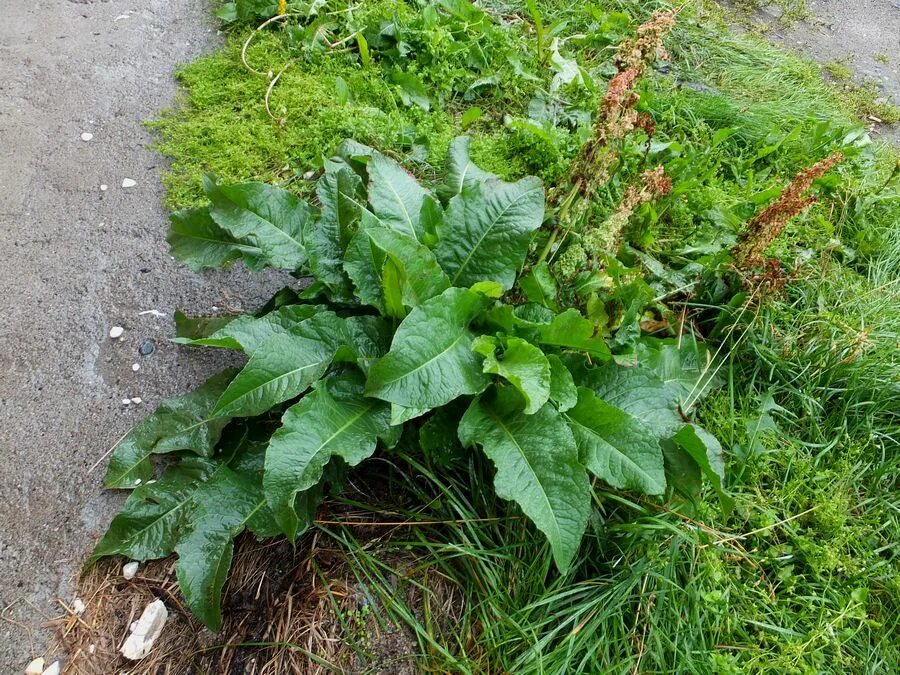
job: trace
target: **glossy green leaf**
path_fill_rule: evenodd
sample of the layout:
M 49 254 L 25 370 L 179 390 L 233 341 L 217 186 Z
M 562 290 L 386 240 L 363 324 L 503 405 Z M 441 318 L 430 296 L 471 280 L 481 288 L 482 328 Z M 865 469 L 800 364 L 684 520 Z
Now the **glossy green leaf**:
M 578 392 L 571 373 L 559 357 L 553 354 L 545 355 L 550 365 L 550 399 L 556 403 L 557 407 L 561 412 L 565 412 L 576 405 L 578 397 Z
M 409 408 L 432 408 L 445 404 L 461 395 L 480 393 L 490 381 L 482 371 L 481 358 L 471 350 L 475 336 L 468 324 L 485 308 L 487 301 L 484 297 L 465 289 L 451 288 L 440 295 L 413 309 L 397 329 L 389 351 L 371 370 L 366 387 L 366 394 Z
M 234 237 L 247 241 L 260 249 L 263 261 L 273 267 L 297 271 L 308 261 L 303 242 L 303 229 L 312 216 L 312 208 L 291 193 L 271 185 L 260 183 L 247 183 L 232 185 L 218 185 L 213 177 L 204 175 L 204 189 L 211 202 L 210 214 L 216 223 Z
M 352 235 L 352 228 L 359 219 L 365 199 L 362 189 L 362 179 L 348 166 L 333 170 L 327 170 L 317 184 L 317 196 L 321 205 L 320 218 L 307 221 L 303 231 L 304 244 L 309 260 L 310 273 L 340 298 L 350 298 L 350 285 L 344 269 L 343 255 Z
M 261 414 L 276 405 L 299 395 L 324 374 L 340 348 L 344 344 L 345 326 L 342 320 L 332 313 L 322 313 L 301 324 L 291 332 L 274 335 L 259 348 L 221 396 L 214 411 L 216 415 L 251 416 Z
M 557 567 L 566 571 L 577 552 L 591 512 L 591 494 L 587 472 L 579 462 L 575 439 L 565 420 L 552 405 L 546 405 L 533 415 L 525 415 L 522 411 L 518 393 L 511 389 L 497 391 L 497 396 L 476 399 L 464 415 L 459 426 L 459 439 L 466 446 L 480 445 L 496 467 L 495 488 L 497 495 L 504 499 L 515 501 L 549 541 Z
M 529 273 L 519 279 L 519 284 L 529 301 L 538 303 L 556 312 L 557 306 L 556 300 L 557 294 L 557 289 L 555 280 L 550 272 L 548 264 L 544 261 L 533 267 Z
M 539 179 L 526 178 L 512 184 L 494 180 L 483 183 L 476 183 L 451 199 L 438 230 L 438 242 L 435 248 L 436 258 L 455 286 L 469 286 L 480 281 L 495 281 L 510 289 L 524 260 L 532 234 L 542 223 L 544 211 L 544 192 Z
M 234 316 L 199 316 L 193 317 L 185 315 L 183 312 L 176 310 L 174 317 L 177 338 L 185 339 L 189 341 L 208 337 L 227 325 L 238 317 Z
M 662 494 L 666 486 L 663 455 L 658 437 L 637 418 L 613 406 L 599 398 L 589 389 L 582 387 L 578 389 L 577 405 L 565 413 L 577 442 L 581 459 L 590 471 L 613 487 L 634 490 L 653 495 Z
M 432 251 L 414 239 L 395 231 L 380 227 L 370 227 L 365 230 L 373 245 L 383 253 L 386 259 L 394 264 L 399 285 L 400 297 L 403 306 L 410 308 L 415 307 L 443 292 L 450 286 L 448 278 L 438 264 Z
M 652 371 L 639 367 L 623 367 L 611 362 L 599 367 L 574 370 L 573 375 L 577 385 L 587 387 L 593 391 L 597 397 L 637 419 L 659 439 L 668 439 L 678 431 L 684 423 L 677 409 L 676 394 Z
M 606 361 L 612 357 L 608 347 L 602 337 L 596 333 L 594 325 L 587 319 L 583 317 L 577 309 L 569 308 L 564 312 L 554 317 L 550 324 L 538 328 L 539 335 L 538 340 L 542 344 L 555 346 L 570 350 L 587 353 L 594 359 Z
M 193 506 L 192 500 L 196 485 L 222 465 L 203 458 L 185 458 L 165 472 L 158 480 L 142 484 L 133 490 L 86 562 L 85 570 L 104 556 L 121 555 L 133 560 L 142 561 L 163 558 L 174 552 L 179 536 L 189 521 Z
M 329 239 L 335 242 L 340 250 L 344 250 L 351 239 L 354 224 L 359 220 L 365 201 L 365 194 L 362 180 L 352 169 L 343 167 L 336 170 L 326 171 L 317 184 L 316 193 L 321 207 L 320 226 L 329 232 Z
M 212 347 L 241 350 L 248 354 L 252 354 L 270 338 L 277 334 L 288 332 L 302 322 L 326 310 L 324 305 L 287 305 L 260 317 L 246 315 L 235 318 L 222 328 L 205 337 L 195 339 L 175 338 L 171 341 L 184 345 Z
M 366 221 L 368 217 L 375 218 L 366 212 L 363 216 L 363 224 L 350 240 L 344 259 L 344 268 L 355 289 L 355 293 L 361 302 L 375 308 L 383 315 L 387 314 L 383 288 L 383 273 L 386 257 L 382 250 L 376 247 L 367 233 Z
M 325 466 L 333 456 L 340 456 L 350 466 L 355 466 L 374 452 L 378 438 L 390 433 L 390 407 L 385 402 L 363 396 L 363 379 L 351 375 L 322 381 L 314 390 L 285 412 L 281 426 L 272 437 L 266 456 L 264 484 L 267 499 L 284 534 L 293 540 L 297 532 L 297 517 L 294 506 L 295 495 L 320 483 Z
M 549 400 L 551 383 L 551 365 L 541 350 L 521 338 L 511 337 L 502 340 L 489 336 L 479 336 L 473 344 L 473 350 L 485 357 L 483 368 L 485 373 L 498 375 L 506 380 L 520 392 L 525 402 L 525 413 L 530 415 L 538 411 Z M 499 347 L 502 353 L 496 353 Z
M 241 243 L 214 222 L 207 207 L 174 212 L 170 216 L 171 225 L 167 240 L 173 257 L 198 272 L 206 268 L 221 268 L 244 255 L 254 257 L 262 253 L 258 248 Z
M 728 513 L 733 509 L 734 501 L 732 497 L 726 493 L 724 488 L 725 470 L 723 451 L 717 439 L 704 429 L 693 425 L 687 424 L 674 435 L 673 440 L 690 455 L 699 467 L 702 474 L 712 485 L 718 496 L 724 510 Z
M 450 145 L 443 178 L 443 185 L 438 188 L 439 195 L 444 199 L 449 199 L 462 193 L 464 189 L 489 180 L 496 180 L 498 177 L 477 167 L 470 159 L 469 153 L 471 138 L 467 136 L 462 136 L 454 139 Z
M 372 208 L 372 212 L 384 226 L 407 235 L 419 241 L 424 233 L 420 223 L 420 215 L 424 201 L 428 193 L 414 177 L 393 160 L 379 153 L 374 153 L 368 164 L 369 185 L 368 198 Z
M 225 467 L 196 489 L 193 500 L 195 504 L 190 532 L 181 538 L 175 549 L 178 557 L 175 569 L 180 589 L 193 613 L 211 630 L 216 631 L 221 627 L 221 595 L 232 560 L 234 546 L 233 539 L 245 529 L 249 521 L 267 505 L 260 486 L 250 478 Z
M 224 427 L 231 421 L 229 416 L 212 412 L 216 402 L 235 376 L 236 370 L 230 369 L 209 379 L 199 388 L 188 394 L 162 402 L 152 414 L 140 423 L 116 445 L 111 456 L 104 482 L 106 488 L 131 488 L 153 477 L 153 467 L 149 456 L 181 450 L 189 450 L 203 456 L 211 455 Z

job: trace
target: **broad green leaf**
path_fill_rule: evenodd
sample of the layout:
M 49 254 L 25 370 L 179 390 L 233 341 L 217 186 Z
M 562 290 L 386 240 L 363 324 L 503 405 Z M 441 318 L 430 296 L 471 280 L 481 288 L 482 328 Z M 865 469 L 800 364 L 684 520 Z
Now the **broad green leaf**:
M 384 298 L 383 285 L 383 272 L 386 256 L 371 240 L 364 224 L 353 236 L 348 246 L 344 259 L 344 269 L 351 280 L 356 290 L 356 295 L 361 302 L 375 308 L 382 314 L 387 314 Z M 366 213 L 363 217 L 365 223 Z
M 695 403 L 719 383 L 715 381 L 712 356 L 704 344 L 687 338 L 680 345 L 674 341 L 645 339 L 638 345 L 636 356 L 641 366 L 653 371 L 676 392 L 678 401 L 683 403 L 689 399 Z
M 511 337 L 502 340 L 489 336 L 479 336 L 473 344 L 473 349 L 484 357 L 483 372 L 491 374 L 496 374 L 510 382 L 521 394 L 525 401 L 525 414 L 530 415 L 536 413 L 549 400 L 551 383 L 551 365 L 541 350 L 521 338 Z M 498 347 L 502 350 L 501 355 L 496 354 Z
M 278 404 L 302 394 L 309 386 L 323 375 L 333 360 L 341 344 L 342 333 L 344 328 L 340 319 L 331 313 L 320 314 L 301 325 L 302 331 L 274 335 L 259 348 L 221 396 L 216 405 L 215 415 L 252 416 L 261 414 Z
M 431 102 L 428 96 L 427 90 L 419 77 L 415 74 L 411 72 L 397 70 L 392 73 L 391 78 L 394 83 L 398 85 L 400 93 L 401 99 L 405 105 L 409 106 L 416 105 L 426 111 L 430 111 Z
M 274 335 L 287 332 L 309 318 L 327 310 L 324 305 L 287 305 L 260 317 L 245 315 L 235 318 L 224 327 L 205 337 L 196 339 L 174 338 L 173 342 L 190 346 L 202 346 L 241 350 L 248 354 L 252 354 L 270 338 Z
M 587 319 L 583 317 L 577 309 L 569 308 L 564 312 L 554 317 L 550 325 L 538 327 L 539 334 L 538 341 L 542 344 L 551 345 L 588 354 L 594 359 L 607 360 L 611 358 L 611 354 L 602 336 L 596 334 L 594 325 Z
M 177 260 L 189 266 L 192 270 L 199 272 L 206 268 L 221 268 L 244 255 L 252 257 L 259 255 L 261 251 L 258 248 L 241 243 L 217 225 L 210 215 L 208 207 L 174 212 L 170 216 L 171 226 L 167 238 L 172 256 Z
M 262 258 L 269 266 L 296 271 L 308 261 L 303 242 L 303 228 L 312 216 L 312 209 L 303 201 L 286 191 L 271 185 L 260 183 L 248 183 L 232 185 L 218 185 L 213 177 L 204 175 L 204 190 L 211 201 L 210 214 L 215 222 L 234 237 L 251 243 L 260 249 Z
M 687 424 L 674 435 L 673 440 L 690 455 L 699 467 L 701 472 L 712 484 L 721 502 L 723 509 L 727 514 L 733 509 L 734 501 L 725 491 L 724 487 L 725 469 L 722 449 L 717 439 L 702 428 Z
M 338 352 L 338 360 L 355 362 L 362 372 L 367 375 L 372 365 L 388 351 L 390 344 L 392 331 L 391 327 L 383 318 L 369 315 L 349 316 L 344 320 L 345 328 L 343 349 Z
M 215 413 L 233 416 L 252 416 L 261 414 L 278 404 L 301 394 L 326 371 L 336 354 L 336 346 L 289 334 L 281 334 L 273 337 L 258 350 L 218 401 Z
M 211 378 L 194 392 L 162 402 L 150 416 L 141 422 L 123 439 L 116 445 L 111 457 L 104 482 L 106 488 L 132 488 L 153 477 L 153 466 L 149 456 L 186 449 L 203 456 L 210 456 L 224 428 L 230 420 L 229 416 L 212 412 L 216 401 L 235 376 L 236 370 L 229 369 Z
M 435 248 L 436 258 L 455 286 L 469 286 L 480 281 L 495 281 L 510 289 L 524 260 L 532 234 L 542 223 L 544 211 L 544 191 L 538 178 L 526 178 L 512 184 L 494 180 L 473 185 L 451 199 L 438 230 L 438 242 Z
M 399 426 L 410 420 L 421 416 L 429 412 L 432 408 L 419 408 L 402 406 L 395 403 L 391 403 L 390 418 L 390 422 L 392 426 Z
M 233 538 L 240 534 L 259 511 L 266 508 L 266 500 L 259 485 L 247 477 L 226 467 L 198 487 L 194 495 L 195 510 L 192 515 L 192 527 L 190 533 L 181 538 L 175 549 L 177 554 L 176 573 L 180 589 L 193 613 L 211 630 L 216 631 L 221 627 L 221 596 L 233 556 Z
M 443 292 L 450 286 L 448 278 L 438 264 L 431 250 L 417 241 L 398 232 L 381 227 L 369 227 L 365 231 L 374 246 L 384 254 L 385 258 L 394 264 L 398 277 L 401 300 L 404 306 L 411 308 L 419 305 Z
M 189 340 L 193 340 L 208 337 L 227 325 L 238 317 L 236 316 L 205 316 L 189 317 L 180 311 L 176 310 L 174 317 L 177 337 Z
M 461 136 L 454 139 L 450 145 L 443 180 L 443 185 L 438 188 L 438 193 L 443 199 L 447 200 L 462 193 L 464 189 L 489 180 L 497 180 L 497 176 L 481 169 L 471 162 L 469 152 L 471 140 L 470 136 Z
M 351 228 L 359 219 L 364 201 L 361 178 L 349 167 L 342 167 L 326 171 L 318 183 L 317 195 L 322 208 L 320 218 L 316 220 L 310 219 L 304 229 L 304 244 L 309 260 L 310 273 L 340 298 L 350 297 L 350 288 L 343 266 L 343 255 L 352 235 Z
M 245 417 L 261 414 L 278 404 L 300 395 L 322 376 L 334 360 L 356 363 L 365 369 L 369 362 L 383 354 L 386 326 L 376 318 L 351 317 L 345 320 L 330 312 L 321 312 L 295 326 L 288 332 L 274 335 L 259 347 L 222 395 L 216 405 L 216 414 Z
M 519 284 L 529 301 L 545 306 L 553 311 L 557 311 L 557 289 L 555 280 L 550 272 L 548 264 L 544 261 L 535 266 L 528 274 L 519 279 Z
M 158 480 L 142 484 L 133 490 L 86 562 L 85 570 L 104 556 L 121 555 L 133 560 L 143 561 L 166 557 L 174 551 L 179 536 L 189 519 L 192 508 L 192 498 L 197 484 L 222 465 L 203 458 L 184 458 L 176 465 L 168 468 Z
M 496 467 L 495 490 L 501 498 L 515 501 L 549 541 L 557 567 L 564 572 L 568 568 L 578 549 L 591 512 L 591 494 L 587 472 L 579 462 L 575 439 L 565 420 L 552 405 L 546 405 L 533 415 L 525 415 L 520 409 L 519 395 L 512 389 L 498 390 L 496 397 L 483 397 L 475 400 L 462 418 L 459 427 L 459 440 L 466 446 L 480 445 Z
M 334 455 L 340 456 L 350 466 L 354 466 L 375 452 L 377 439 L 390 433 L 390 406 L 384 402 L 363 396 L 363 381 L 358 375 L 326 379 L 284 414 L 281 427 L 273 435 L 267 451 L 264 484 L 267 499 L 284 534 L 293 541 L 297 531 L 297 517 L 294 506 L 295 496 L 319 483 L 325 466 Z
M 417 240 L 425 233 L 420 225 L 420 215 L 424 201 L 428 193 L 412 176 L 395 161 L 381 154 L 375 152 L 368 164 L 369 185 L 368 198 L 372 208 L 372 212 L 384 226 L 401 232 Z
M 482 296 L 464 289 L 450 288 L 440 295 L 413 309 L 397 329 L 389 351 L 370 371 L 365 394 L 410 408 L 432 408 L 443 405 L 462 395 L 480 393 L 490 381 L 482 371 L 481 357 L 471 351 L 475 335 L 468 326 L 485 307 L 488 301 Z
M 678 411 L 674 391 L 653 372 L 640 367 L 623 367 L 611 362 L 600 367 L 571 370 L 577 385 L 587 387 L 606 403 L 623 411 L 642 422 L 658 439 L 668 439 L 680 429 L 684 422 Z
M 658 437 L 638 419 L 598 398 L 590 389 L 579 387 L 577 405 L 565 413 L 577 442 L 581 459 L 590 471 L 613 487 L 634 490 L 653 495 L 662 494 L 666 486 L 663 455 Z
M 334 171 L 326 171 L 317 184 L 316 193 L 321 207 L 320 226 L 329 233 L 329 239 L 337 243 L 339 250 L 345 249 L 352 235 L 352 227 L 360 218 L 365 197 L 362 180 L 352 169 L 343 167 Z
M 546 356 L 550 366 L 550 399 L 556 403 L 558 408 L 561 412 L 565 412 L 576 405 L 578 397 L 577 387 L 574 383 L 572 375 L 558 356 L 551 354 Z
M 389 258 L 384 261 L 381 276 L 381 290 L 384 300 L 385 313 L 389 317 L 396 319 L 402 319 L 408 314 L 404 303 L 403 280 L 403 274 L 397 263 L 393 260 Z

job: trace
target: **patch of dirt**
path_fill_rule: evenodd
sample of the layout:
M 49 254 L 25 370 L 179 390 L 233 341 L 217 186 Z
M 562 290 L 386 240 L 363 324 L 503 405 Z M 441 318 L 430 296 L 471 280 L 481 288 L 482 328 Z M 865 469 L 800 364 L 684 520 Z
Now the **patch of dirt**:
M 783 21 L 783 11 L 778 2 L 766 3 L 752 14 L 754 28 L 772 42 L 796 52 L 832 70 L 846 70 L 856 85 L 877 89 L 875 100 L 900 106 L 900 0 L 806 0 L 808 17 L 795 21 Z M 876 125 L 876 136 L 900 143 L 900 125 Z M 737 7 L 734 1 L 722 3 L 726 6 Z
M 80 616 L 67 604 L 63 615 L 52 622 L 62 649 L 70 655 L 62 673 L 69 675 L 96 675 L 127 672 L 132 675 L 251 673 L 255 675 L 347 673 L 381 673 L 387 675 L 414 675 L 420 671 L 415 660 L 420 648 L 412 631 L 392 620 L 376 593 L 353 575 L 344 552 L 324 534 L 314 533 L 300 541 L 295 552 L 285 540 L 260 543 L 248 535 L 238 540 L 231 574 L 223 597 L 224 628 L 216 635 L 193 618 L 177 588 L 173 558 L 142 564 L 135 579 L 127 582 L 121 574 L 122 559 L 102 561 L 77 582 L 77 594 L 87 607 Z M 450 628 L 459 606 L 458 595 L 446 580 L 433 577 L 427 580 L 428 600 L 420 590 L 421 579 L 414 579 L 413 560 L 383 557 L 382 562 L 395 570 L 389 582 L 412 610 L 419 614 L 426 610 L 444 617 L 445 628 Z M 143 608 L 157 597 L 165 602 L 170 615 L 160 638 L 147 659 L 134 664 L 119 656 L 118 650 Z

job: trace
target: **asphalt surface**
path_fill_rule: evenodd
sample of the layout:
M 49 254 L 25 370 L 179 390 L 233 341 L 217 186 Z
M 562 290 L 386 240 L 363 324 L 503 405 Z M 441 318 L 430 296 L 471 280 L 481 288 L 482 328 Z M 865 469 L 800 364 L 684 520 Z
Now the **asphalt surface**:
M 278 281 L 236 270 L 201 277 L 173 262 L 164 240 L 167 224 L 159 178 L 162 160 L 146 146 L 153 140 L 140 124 L 171 104 L 176 91 L 172 69 L 217 43 L 204 0 L 54 0 L 47 2 L 0 0 L 0 355 L 0 673 L 22 672 L 31 658 L 43 654 L 49 640 L 41 622 L 61 613 L 57 599 L 72 602 L 71 580 L 83 556 L 108 523 L 122 497 L 101 490 L 104 452 L 163 398 L 190 389 L 220 368 L 223 356 L 179 349 L 165 342 L 174 330 L 169 318 L 177 307 L 206 313 L 255 307 Z M 143 358 L 137 350 L 147 339 L 155 342 L 156 352 Z M 114 325 L 126 328 L 121 341 L 108 338 Z M 139 397 L 143 403 L 124 405 L 122 400 Z M 123 189 L 126 177 L 137 184 Z

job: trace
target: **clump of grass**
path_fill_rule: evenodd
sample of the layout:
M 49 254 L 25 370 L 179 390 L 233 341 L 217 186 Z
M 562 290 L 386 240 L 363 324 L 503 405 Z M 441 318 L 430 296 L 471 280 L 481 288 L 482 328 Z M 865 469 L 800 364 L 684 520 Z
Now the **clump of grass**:
M 846 81 L 852 79 L 853 72 L 851 68 L 847 65 L 846 61 L 830 61 L 823 65 L 825 71 L 834 78 L 840 81 Z

